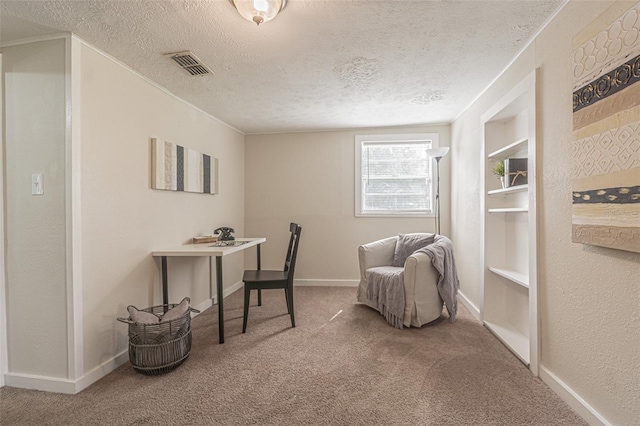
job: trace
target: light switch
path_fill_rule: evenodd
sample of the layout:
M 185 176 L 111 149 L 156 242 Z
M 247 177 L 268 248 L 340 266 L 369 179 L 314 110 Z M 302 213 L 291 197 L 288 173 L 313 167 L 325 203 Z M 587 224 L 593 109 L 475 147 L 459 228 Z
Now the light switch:
M 40 172 L 36 174 L 32 174 L 31 179 L 32 196 L 33 195 L 43 195 L 44 193 L 43 182 L 43 176 Z

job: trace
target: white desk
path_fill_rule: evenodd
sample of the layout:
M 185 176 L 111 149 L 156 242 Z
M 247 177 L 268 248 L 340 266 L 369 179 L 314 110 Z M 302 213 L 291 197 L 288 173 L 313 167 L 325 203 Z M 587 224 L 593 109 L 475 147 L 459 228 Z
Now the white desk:
M 163 304 L 168 304 L 168 288 L 167 265 L 167 257 L 171 256 L 184 257 L 209 257 L 210 289 L 212 284 L 211 267 L 212 258 L 216 257 L 216 277 L 217 297 L 219 324 L 219 343 L 224 343 L 224 323 L 223 300 L 223 288 L 222 257 L 231 254 L 256 246 L 257 252 L 257 269 L 261 269 L 260 244 L 266 242 L 266 238 L 261 238 L 238 238 L 234 241 L 241 241 L 245 244 L 234 246 L 227 246 L 219 247 L 212 243 L 190 244 L 164 249 L 152 251 L 152 256 L 157 257 L 161 257 L 162 279 Z

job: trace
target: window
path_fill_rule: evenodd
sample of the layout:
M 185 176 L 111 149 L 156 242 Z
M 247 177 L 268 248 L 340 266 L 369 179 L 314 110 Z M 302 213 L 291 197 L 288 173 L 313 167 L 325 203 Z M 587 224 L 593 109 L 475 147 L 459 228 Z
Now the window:
M 432 161 L 426 153 L 427 149 L 438 147 L 438 134 L 401 134 L 399 135 L 359 135 L 355 137 L 356 151 L 356 216 L 424 216 L 433 214 L 433 196 Z

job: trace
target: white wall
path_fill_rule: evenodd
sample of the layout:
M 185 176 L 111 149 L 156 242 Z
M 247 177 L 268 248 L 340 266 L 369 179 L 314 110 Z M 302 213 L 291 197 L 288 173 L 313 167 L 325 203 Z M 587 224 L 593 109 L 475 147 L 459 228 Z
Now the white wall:
M 152 250 L 187 243 L 191 237 L 210 233 L 221 225 L 233 226 L 240 237 L 244 234 L 244 136 L 156 87 L 90 47 L 83 45 L 81 52 L 81 157 L 83 325 L 84 329 L 84 370 L 89 372 L 127 348 L 127 326 L 114 320 L 119 316 L 126 316 L 126 306 L 130 304 L 142 308 L 162 303 L 158 264 L 150 254 Z M 220 194 L 214 196 L 205 194 L 152 190 L 150 186 L 150 140 L 153 136 L 220 158 Z M 208 258 L 169 258 L 169 302 L 175 303 L 190 295 L 193 306 L 203 303 L 209 296 Z M 223 259 L 225 288 L 240 281 L 243 268 L 243 254 L 239 254 Z
M 449 146 L 450 136 L 449 126 L 373 129 L 308 133 L 252 135 L 246 137 L 246 230 L 248 235 L 267 236 L 267 241 L 263 249 L 263 268 L 282 268 L 288 237 L 289 222 L 297 222 L 303 226 L 295 279 L 307 284 L 350 284 L 359 279 L 357 248 L 361 244 L 400 233 L 419 232 L 434 232 L 434 218 L 355 218 L 355 145 L 354 138 L 356 134 L 399 133 L 440 133 L 440 146 Z M 441 160 L 441 227 L 443 235 L 449 233 L 449 155 Z
M 6 139 L 5 143 L 6 187 L 6 229 L 7 247 L 6 262 L 8 362 L 10 371 L 14 373 L 63 378 L 67 376 L 66 280 L 65 167 L 65 40 L 54 40 L 11 47 L 3 48 L 3 66 L 5 87 Z M 44 178 L 44 195 L 31 196 L 31 173 L 42 173 Z
M 571 197 L 570 174 L 572 130 L 571 94 L 572 90 L 572 37 L 609 6 L 610 2 L 574 2 L 568 4 L 534 42 L 477 102 L 452 124 L 453 166 L 453 196 L 452 205 L 453 237 L 457 252 L 461 290 L 472 303 L 480 303 L 479 279 L 481 272 L 479 224 L 480 190 L 479 186 L 481 130 L 480 115 L 502 96 L 525 75 L 538 67 L 537 112 L 538 180 L 538 276 L 542 377 L 566 398 L 568 389 L 574 392 L 594 411 L 585 416 L 595 422 L 605 420 L 612 424 L 627 425 L 637 424 L 640 414 L 640 326 L 640 289 L 637 276 L 640 264 L 640 254 L 571 243 Z M 577 407 L 580 412 L 585 415 L 585 407 Z M 628 2 L 624 7 L 628 8 L 636 2 Z
M 238 235 L 244 235 L 244 135 L 173 96 L 74 37 L 3 47 L 6 127 L 5 161 L 6 166 L 7 298 L 8 364 L 7 385 L 65 392 L 81 390 L 127 359 L 127 325 L 117 322 L 116 317 L 126 317 L 129 303 L 142 308 L 161 303 L 159 263 L 151 255 L 151 250 L 183 244 L 222 225 L 235 226 Z M 214 195 L 151 190 L 151 137 L 167 140 L 220 158 L 220 195 Z M 209 293 L 208 259 L 169 259 L 170 303 L 176 303 L 188 295 L 194 305 L 208 305 Z M 244 263 L 242 253 L 223 259 L 226 290 L 240 281 Z M 31 173 L 44 173 L 45 196 L 30 196 Z

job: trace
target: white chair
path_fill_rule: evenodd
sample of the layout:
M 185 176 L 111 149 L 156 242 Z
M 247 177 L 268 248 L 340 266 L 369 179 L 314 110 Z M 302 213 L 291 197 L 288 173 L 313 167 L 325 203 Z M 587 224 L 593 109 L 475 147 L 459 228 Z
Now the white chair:
M 441 316 L 443 307 L 443 301 L 439 294 L 437 286 L 439 275 L 433 266 L 429 255 L 421 252 L 409 255 L 404 264 L 405 311 L 404 312 L 403 325 L 407 327 L 411 326 L 418 327 L 435 320 Z M 375 267 L 386 266 L 393 266 L 394 256 L 398 236 L 394 236 L 360 246 L 358 250 L 361 280 L 359 284 L 357 296 L 357 301 L 378 310 L 376 304 L 367 298 L 368 278 L 368 270 Z

